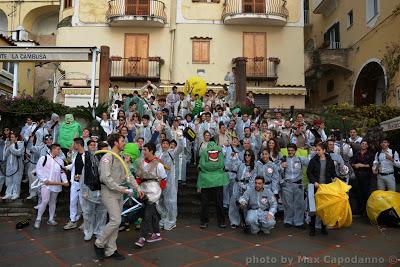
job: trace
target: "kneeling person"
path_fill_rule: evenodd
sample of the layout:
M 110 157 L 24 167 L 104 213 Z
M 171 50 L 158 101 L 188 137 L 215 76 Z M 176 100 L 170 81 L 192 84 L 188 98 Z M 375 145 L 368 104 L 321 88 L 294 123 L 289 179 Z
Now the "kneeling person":
M 239 202 L 242 208 L 247 207 L 248 209 L 246 218 L 246 222 L 250 227 L 252 233 L 257 234 L 261 229 L 264 233 L 269 234 L 271 229 L 273 228 L 276 222 L 274 216 L 277 210 L 277 201 L 274 195 L 270 189 L 268 189 L 264 183 L 264 178 L 261 176 L 257 176 L 255 179 L 255 185 L 248 188 L 244 193 L 242 197 L 240 197 Z

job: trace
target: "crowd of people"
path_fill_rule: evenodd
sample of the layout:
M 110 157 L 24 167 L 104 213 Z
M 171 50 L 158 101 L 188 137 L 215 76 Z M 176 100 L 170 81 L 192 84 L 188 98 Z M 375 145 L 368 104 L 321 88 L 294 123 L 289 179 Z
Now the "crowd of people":
M 198 168 L 197 189 L 201 197 L 200 228 L 208 228 L 208 209 L 212 200 L 216 203 L 218 227 L 227 228 L 224 209 L 228 211 L 229 224 L 232 228 L 248 227 L 253 235 L 260 232 L 269 233 L 276 223 L 275 216 L 279 210 L 283 210 L 285 227 L 305 228 L 305 221 L 309 221 L 310 235 L 315 235 L 317 222 L 315 215 L 307 216 L 307 202 L 305 198 L 305 184 L 313 184 L 315 189 L 337 178 L 353 185 L 351 193 L 357 201 L 352 211 L 355 215 L 364 215 L 367 200 L 370 194 L 372 177 L 377 177 L 377 187 L 381 190 L 396 190 L 395 169 L 400 167 L 399 155 L 396 151 L 389 148 L 389 140 L 381 140 L 381 151 L 370 151 L 368 142 L 353 129 L 348 132 L 327 131 L 322 119 L 307 120 L 301 112 L 291 116 L 278 109 L 271 111 L 255 106 L 251 92 L 247 94 L 246 105 L 252 107 L 251 112 L 245 112 L 238 107 L 233 108 L 232 87 L 216 93 L 212 90 L 207 91 L 204 96 L 180 93 L 175 86 L 166 97 L 158 94 L 156 86 L 149 81 L 144 87 L 128 95 L 119 93 L 118 86 L 114 86 L 110 99 L 109 112 L 105 112 L 86 128 L 81 127 L 71 114 L 66 114 L 63 122 L 57 114 L 34 121 L 29 116 L 19 132 L 13 132 L 7 127 L 3 128 L 0 143 L 0 190 L 6 187 L 3 200 L 14 200 L 20 198 L 21 182 L 29 183 L 29 199 L 37 200 L 37 214 L 34 227 L 40 229 L 42 216 L 48 205 L 49 213 L 47 224 L 54 226 L 57 196 L 63 187 L 70 187 L 70 219 L 63 229 L 67 230 L 80 227 L 84 233 L 84 240 L 89 241 L 95 236 L 95 251 L 99 259 L 110 257 L 120 260 L 124 258 L 117 250 L 116 241 L 120 228 L 126 226 L 121 213 L 124 203 L 123 197 L 135 197 L 143 206 L 140 227 L 140 239 L 135 243 L 137 247 L 161 240 L 160 229 L 171 230 L 176 227 L 178 209 L 177 194 L 187 183 L 187 167 L 191 165 Z M 123 165 L 112 153 L 98 154 L 98 150 L 106 150 L 122 156 L 131 173 L 127 175 Z M 321 221 L 320 226 L 322 234 L 327 234 L 326 228 Z M 137 153 L 129 154 L 128 148 L 137 148 Z M 82 216 L 83 224 L 79 227 L 78 222 Z M 231 80 L 228 72 L 226 80 Z

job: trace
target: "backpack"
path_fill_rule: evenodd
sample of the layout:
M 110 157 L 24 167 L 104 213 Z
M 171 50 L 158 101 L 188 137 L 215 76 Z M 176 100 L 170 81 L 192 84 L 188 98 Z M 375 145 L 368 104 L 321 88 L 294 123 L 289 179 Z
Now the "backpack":
M 85 154 L 85 163 L 84 167 L 85 173 L 84 184 L 89 187 L 90 191 L 96 191 L 101 189 L 100 175 L 99 172 L 99 165 L 100 163 L 99 158 L 91 154 L 90 152 L 86 151 Z

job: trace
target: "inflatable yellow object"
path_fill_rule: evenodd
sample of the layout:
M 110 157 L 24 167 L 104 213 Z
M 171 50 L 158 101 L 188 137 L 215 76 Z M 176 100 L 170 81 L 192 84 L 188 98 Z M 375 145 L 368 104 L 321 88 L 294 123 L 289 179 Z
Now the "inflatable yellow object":
M 351 225 L 352 221 L 352 213 L 347 192 L 350 190 L 351 186 L 344 183 L 340 179 L 336 178 L 333 183 L 325 184 L 320 184 L 318 190 L 315 194 L 316 210 L 316 214 L 321 218 L 323 222 L 326 226 L 339 228 L 343 227 L 347 227 Z
M 400 212 L 400 193 L 391 191 L 376 190 L 372 193 L 367 202 L 367 214 L 371 222 L 375 224 L 383 224 L 387 225 L 400 226 L 399 218 Z
M 191 95 L 193 95 L 198 94 L 200 97 L 205 95 L 207 90 L 207 85 L 205 81 L 201 78 L 198 76 L 193 76 L 187 80 L 184 86 L 184 94 L 187 95 L 191 90 Z

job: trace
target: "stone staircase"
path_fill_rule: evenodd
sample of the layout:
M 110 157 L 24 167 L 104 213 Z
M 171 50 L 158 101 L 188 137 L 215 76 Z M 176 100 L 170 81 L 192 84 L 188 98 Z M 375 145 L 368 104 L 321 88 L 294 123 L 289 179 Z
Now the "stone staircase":
M 189 217 L 198 218 L 200 213 L 200 196 L 197 192 L 196 187 L 196 183 L 198 174 L 198 170 L 194 167 L 187 168 L 187 184 L 184 186 L 179 185 L 178 196 L 178 216 L 187 218 Z M 36 210 L 33 208 L 37 202 L 36 200 L 25 200 L 28 195 L 28 185 L 23 183 L 21 190 L 21 198 L 13 201 L 11 200 L 0 200 L 0 216 L 10 216 L 21 217 L 26 216 L 30 217 L 36 214 Z M 64 216 L 68 216 L 69 212 L 69 189 L 63 188 L 63 191 L 58 195 L 57 204 L 57 216 L 61 217 Z M 215 207 L 210 207 L 210 216 L 215 216 Z M 47 210 L 43 216 L 47 216 Z

